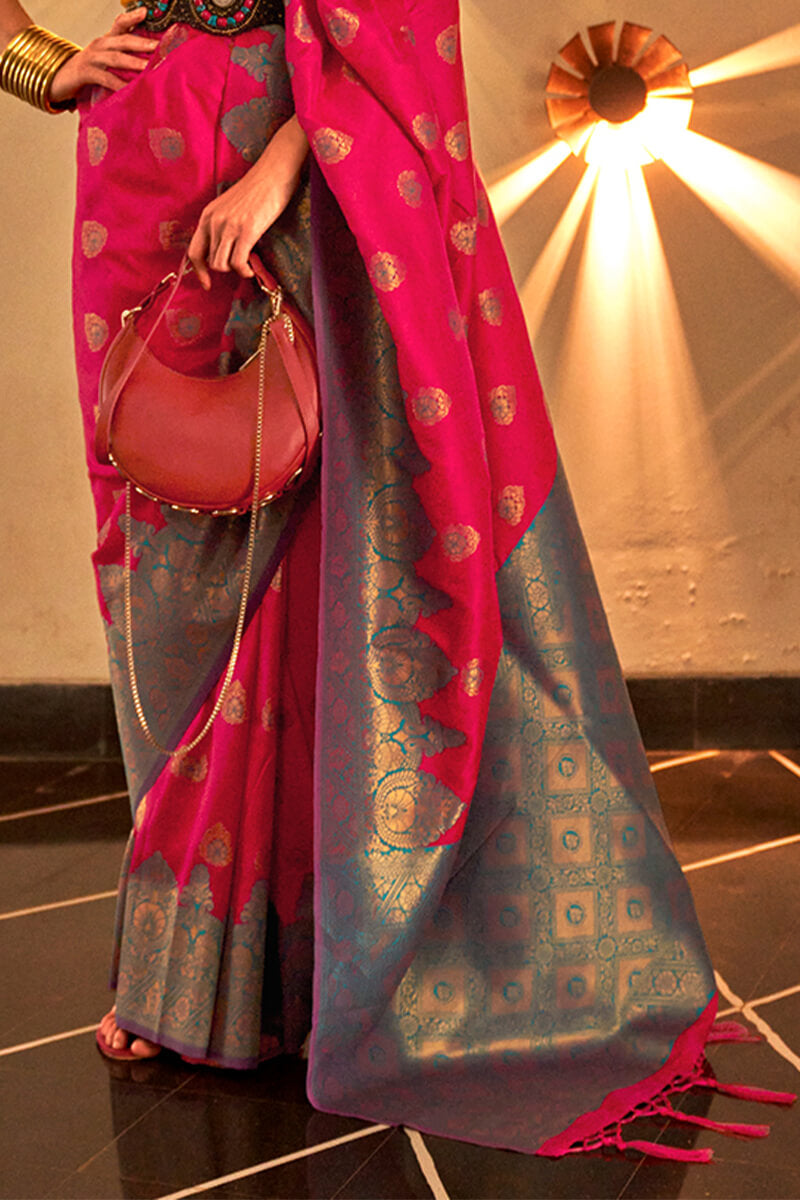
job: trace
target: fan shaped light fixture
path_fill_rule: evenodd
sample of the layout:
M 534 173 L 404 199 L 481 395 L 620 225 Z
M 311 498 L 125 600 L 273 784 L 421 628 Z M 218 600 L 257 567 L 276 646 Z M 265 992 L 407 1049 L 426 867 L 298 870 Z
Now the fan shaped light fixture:
M 682 53 L 663 35 L 656 36 L 651 28 L 624 21 L 617 40 L 617 22 L 610 21 L 587 28 L 588 46 L 579 32 L 558 51 L 561 62 L 552 63 L 546 86 L 546 105 L 551 127 L 577 157 L 583 155 L 589 164 L 600 166 L 613 165 L 629 168 L 643 166 L 663 156 L 676 136 L 687 130 L 693 106 L 693 89 Z

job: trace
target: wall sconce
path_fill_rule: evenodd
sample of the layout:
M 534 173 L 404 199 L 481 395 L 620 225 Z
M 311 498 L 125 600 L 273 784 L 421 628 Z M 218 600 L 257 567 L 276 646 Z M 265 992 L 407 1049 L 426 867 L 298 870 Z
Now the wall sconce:
M 594 60 L 579 32 L 558 51 L 562 63 L 552 63 L 546 86 L 546 105 L 551 127 L 577 157 L 583 155 L 590 165 L 642 166 L 664 156 L 672 140 L 688 128 L 693 105 L 693 90 L 683 54 L 663 35 L 655 36 L 653 29 L 629 22 L 623 24 L 615 47 L 617 22 L 611 21 L 589 27 L 587 33 Z

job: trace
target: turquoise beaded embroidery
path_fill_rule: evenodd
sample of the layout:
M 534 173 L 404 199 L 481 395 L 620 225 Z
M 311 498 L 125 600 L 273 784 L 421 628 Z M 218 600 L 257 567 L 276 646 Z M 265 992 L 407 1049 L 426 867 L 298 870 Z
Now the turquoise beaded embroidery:
M 150 14 L 144 24 L 147 29 L 158 32 L 175 23 L 183 22 L 215 34 L 232 34 L 255 25 L 284 24 L 284 8 L 282 0 L 232 0 L 227 4 L 222 0 L 145 0 Z

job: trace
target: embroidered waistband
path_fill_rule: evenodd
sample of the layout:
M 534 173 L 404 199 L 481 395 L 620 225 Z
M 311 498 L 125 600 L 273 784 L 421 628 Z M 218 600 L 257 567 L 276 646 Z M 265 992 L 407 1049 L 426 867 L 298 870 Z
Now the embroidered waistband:
M 284 0 L 144 0 L 149 11 L 147 19 L 142 23 L 142 27 L 152 32 L 159 32 L 176 23 L 185 23 L 210 33 L 225 35 L 231 35 L 252 27 L 285 23 Z

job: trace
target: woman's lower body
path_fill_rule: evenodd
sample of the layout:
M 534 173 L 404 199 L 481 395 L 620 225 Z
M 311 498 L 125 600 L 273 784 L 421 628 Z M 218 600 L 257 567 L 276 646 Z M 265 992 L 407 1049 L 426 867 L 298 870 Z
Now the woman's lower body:
M 313 1018 L 308 1087 L 316 1107 L 496 1145 L 555 1153 L 616 1138 L 619 1124 L 680 1080 L 697 1077 L 713 1009 L 713 979 L 686 885 L 672 854 L 563 476 L 495 576 L 504 644 L 495 676 L 476 659 L 457 666 L 451 646 L 430 636 L 430 619 L 449 604 L 418 569 L 435 535 L 419 497 L 419 483 L 431 466 L 418 448 L 398 374 L 396 350 L 351 233 L 316 175 L 312 239 L 303 193 L 263 241 L 263 254 L 302 308 L 309 309 L 310 260 L 326 434 L 320 488 L 265 511 L 260 533 L 256 601 L 233 688 L 210 735 L 198 748 L 167 763 L 143 744 L 131 709 L 122 626 L 122 485 L 115 472 L 97 465 L 91 449 L 99 365 L 120 314 L 175 266 L 203 205 L 247 168 L 291 106 L 280 31 L 260 30 L 227 40 L 173 26 L 140 79 L 82 111 L 75 260 L 76 342 L 90 469 L 100 532 L 95 562 L 136 823 L 121 887 L 114 974 L 121 1028 L 191 1058 L 240 1068 L 300 1046 Z M 238 598 L 244 523 L 179 514 L 137 497 L 133 515 L 135 648 L 147 708 L 158 732 L 175 740 L 200 728 L 218 687 Z M 169 314 L 155 351 L 184 370 L 229 369 L 251 346 L 262 315 L 249 287 L 235 280 L 187 298 Z M 458 704 L 491 693 L 474 796 L 459 797 L 436 778 L 432 763 L 465 743 L 463 731 L 431 713 L 430 697 L 457 693 Z M 514 388 L 496 388 L 494 421 L 503 426 L 513 419 Z M 462 525 L 449 530 L 454 563 L 471 551 Z M 434 422 L 447 412 L 433 387 L 423 416 Z M 359 88 L 351 72 L 336 71 L 335 86 Z M 325 129 L 322 145 L 341 147 L 340 130 Z M 512 485 L 504 519 L 519 525 Z M 505 348 L 492 363 L 505 383 Z
M 266 517 L 255 610 L 249 618 L 232 687 L 210 732 L 192 754 L 143 763 L 139 732 L 130 718 L 120 630 L 123 494 L 118 473 L 97 463 L 92 446 L 99 370 L 121 315 L 177 264 L 203 206 L 248 169 L 274 131 L 292 112 L 281 28 L 273 27 L 222 39 L 177 25 L 168 29 L 146 71 L 118 94 L 100 93 L 83 104 L 78 153 L 78 204 L 74 258 L 75 329 L 82 408 L 99 533 L 95 562 L 129 771 L 135 823 L 122 872 L 113 969 L 117 1025 L 132 1034 L 190 1057 L 245 1068 L 274 1053 L 298 1051 L 310 1027 L 312 950 L 312 763 L 320 513 L 314 483 L 277 534 Z M 179 714 L 190 735 L 201 727 L 219 689 L 219 666 L 238 598 L 241 545 L 247 518 L 230 520 L 176 513 L 138 494 L 134 499 L 134 636 L 144 705 L 153 722 Z M 251 283 L 219 277 L 210 295 L 190 285 L 182 289 L 155 340 L 158 356 L 185 373 L 224 374 L 249 352 L 258 333 L 262 305 Z M 281 282 L 308 312 L 310 279 L 307 198 L 300 194 L 260 249 Z

